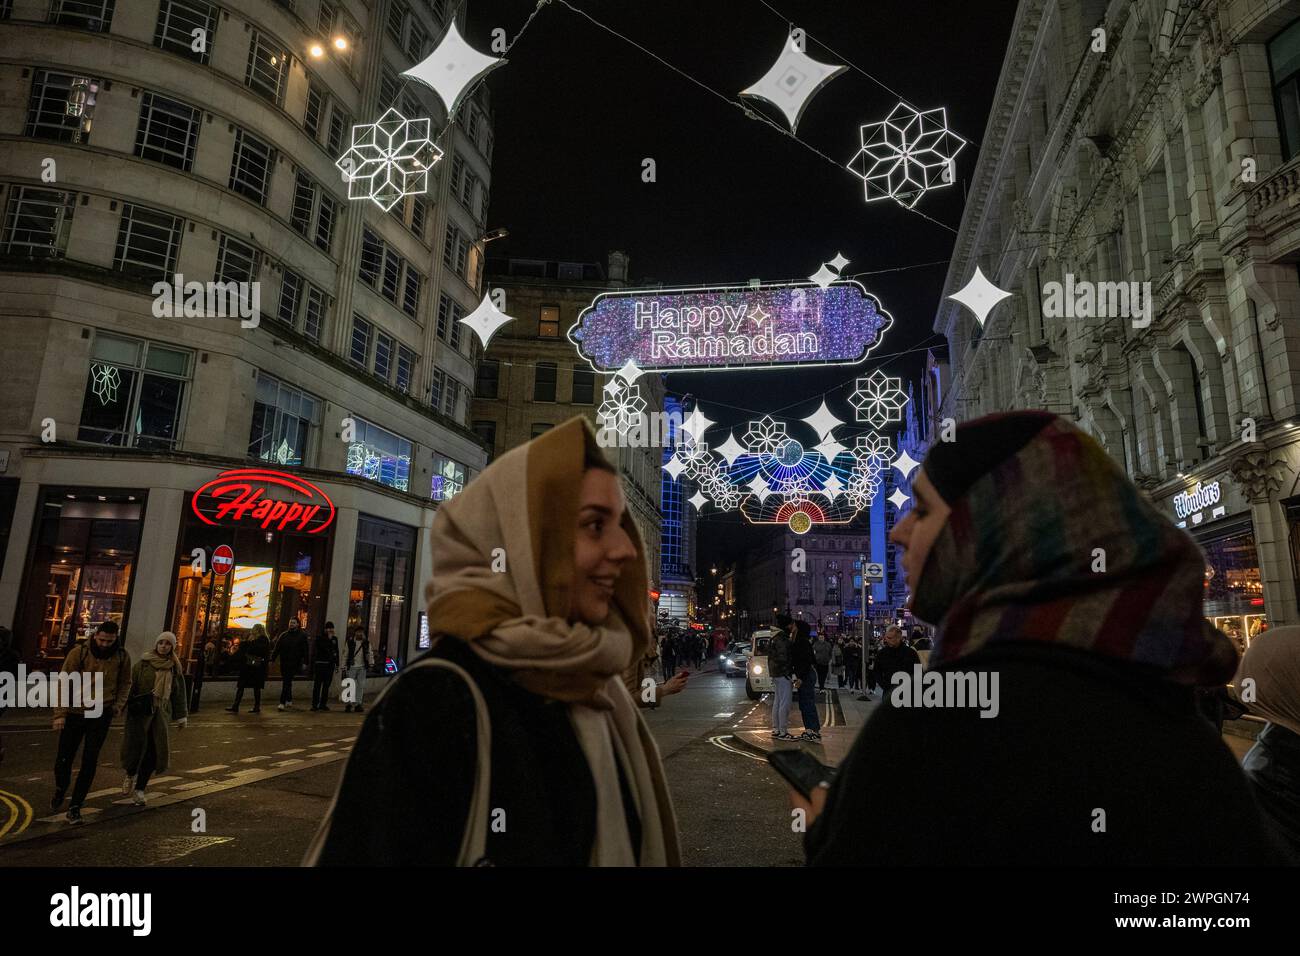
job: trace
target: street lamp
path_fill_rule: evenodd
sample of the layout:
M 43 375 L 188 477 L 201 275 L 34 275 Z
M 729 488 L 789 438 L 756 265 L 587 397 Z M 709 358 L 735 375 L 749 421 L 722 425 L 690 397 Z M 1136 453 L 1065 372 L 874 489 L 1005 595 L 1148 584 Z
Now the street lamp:
M 474 245 L 479 248 L 478 276 L 477 289 L 481 291 L 483 277 L 485 272 L 486 244 L 492 241 L 508 237 L 510 233 L 507 228 L 497 228 L 487 232 L 476 240 Z

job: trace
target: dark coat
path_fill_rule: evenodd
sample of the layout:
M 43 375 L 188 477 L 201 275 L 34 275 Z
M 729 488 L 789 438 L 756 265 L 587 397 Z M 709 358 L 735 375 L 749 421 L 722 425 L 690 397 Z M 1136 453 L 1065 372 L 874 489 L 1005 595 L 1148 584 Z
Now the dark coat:
M 267 676 L 271 651 L 270 642 L 267 637 L 261 636 L 242 641 L 239 650 L 240 665 L 238 683 L 240 687 L 259 690 L 263 688 Z
M 1255 744 L 1244 757 L 1242 766 L 1250 782 L 1266 824 L 1280 842 L 1290 864 L 1300 864 L 1300 736 L 1280 725 L 1269 723 L 1260 733 Z
M 297 675 L 300 671 L 309 651 L 309 639 L 306 633 L 300 629 L 292 628 L 285 631 L 277 641 L 271 656 L 272 660 L 280 660 L 280 674 L 291 677 Z
M 340 653 L 337 635 L 331 636 L 321 633 L 314 638 L 311 643 L 311 649 L 310 660 L 313 667 L 322 666 L 338 667 L 340 657 Z
M 791 677 L 791 642 L 787 634 L 782 629 L 776 629 L 771 636 L 768 647 L 768 659 L 769 671 L 772 678 L 785 677 Z
M 127 715 L 124 722 L 124 730 L 120 760 L 123 770 L 133 775 L 137 772 L 144 756 L 149 738 L 153 738 L 156 761 L 155 772 L 164 773 L 170 766 L 169 734 L 171 721 L 187 717 L 187 697 L 185 680 L 178 665 L 173 674 L 171 690 L 169 698 L 157 701 L 153 714 L 146 716 Z M 130 694 L 151 694 L 159 674 L 148 661 L 140 660 L 132 669 Z
M 893 690 L 892 677 L 897 672 L 905 672 L 910 678 L 913 672 L 913 667 L 921 662 L 915 650 L 901 642 L 897 647 L 891 647 L 887 644 L 882 644 L 876 656 L 872 672 L 873 680 L 882 688 L 886 705 L 888 705 L 891 692 Z
M 386 689 L 368 713 L 345 770 L 319 860 L 320 865 L 450 865 L 456 863 L 473 788 L 477 752 L 475 710 L 471 695 L 462 678 L 442 668 L 405 669 Z M 488 829 L 486 859 L 493 865 L 583 866 L 588 863 L 595 838 L 596 794 L 590 771 L 564 706 L 526 691 L 455 639 L 442 639 L 429 654 L 455 661 L 472 676 L 486 700 L 492 723 L 490 807 L 505 810 L 504 833 Z M 632 832 L 634 846 L 639 846 L 639 824 Z
M 986 671 L 999 673 L 999 716 L 984 719 L 977 708 L 877 708 L 865 724 L 830 790 L 825 810 L 804 837 L 808 862 L 817 865 L 1244 865 L 1278 862 L 1245 779 L 1230 751 L 1197 711 L 1190 689 L 1150 675 L 1137 666 L 1054 645 L 1008 643 L 984 649 L 936 670 Z M 1105 832 L 1094 832 L 1097 808 L 1105 811 Z
M 790 641 L 790 660 L 791 676 L 796 679 L 802 680 L 807 678 L 810 672 L 814 671 L 815 665 L 814 649 L 812 643 L 806 640 L 794 639 Z

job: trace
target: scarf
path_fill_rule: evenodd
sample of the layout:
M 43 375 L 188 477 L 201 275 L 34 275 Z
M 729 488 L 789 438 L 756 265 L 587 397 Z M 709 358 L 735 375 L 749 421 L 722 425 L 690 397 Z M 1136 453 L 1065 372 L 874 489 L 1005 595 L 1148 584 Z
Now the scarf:
M 533 693 L 565 704 L 597 790 L 597 830 L 592 865 L 633 865 L 637 858 L 630 844 L 615 761 L 620 761 L 641 821 L 642 838 L 639 857 L 641 865 L 678 865 L 679 854 L 675 817 L 658 750 L 623 681 L 623 675 L 638 666 L 653 645 L 644 548 L 632 517 L 625 511 L 620 522 L 637 549 L 617 580 L 610 618 L 598 626 L 570 622 L 574 576 L 573 551 L 585 462 L 590 456 L 603 454 L 586 419 L 576 418 L 503 455 L 455 497 L 439 506 L 432 527 L 433 575 L 426 589 L 431 627 L 438 637 L 461 640 L 484 661 L 507 672 L 516 683 Z
M 929 663 L 949 663 L 990 644 L 1006 641 L 1053 643 L 1144 666 L 1180 683 L 1206 685 L 1227 683 L 1236 668 L 1237 654 L 1230 640 L 1207 623 L 1202 612 L 1205 562 L 1193 539 L 1162 516 L 1095 441 L 1078 428 L 1056 416 L 1042 416 L 1042 425 L 1029 439 L 966 484 L 935 541 L 914 591 L 913 613 L 938 627 Z
M 160 702 L 167 701 L 170 697 L 173 685 L 173 676 L 179 672 L 180 664 L 175 652 L 165 657 L 159 655 L 152 649 L 142 655 L 142 662 L 153 668 L 155 672 L 152 695 Z
M 1254 680 L 1253 701 L 1245 702 L 1252 713 L 1300 735 L 1300 626 L 1286 626 L 1265 631 L 1258 635 L 1242 657 L 1235 682 L 1238 696 L 1244 695 L 1243 681 Z

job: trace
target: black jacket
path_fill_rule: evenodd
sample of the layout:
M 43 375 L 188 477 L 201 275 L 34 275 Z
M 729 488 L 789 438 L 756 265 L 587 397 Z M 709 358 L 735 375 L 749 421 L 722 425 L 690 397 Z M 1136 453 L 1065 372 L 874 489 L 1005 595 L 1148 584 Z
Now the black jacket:
M 891 647 L 887 644 L 882 644 L 876 656 L 872 672 L 872 676 L 876 684 L 882 687 L 885 702 L 888 707 L 893 686 L 892 681 L 893 674 L 902 671 L 911 676 L 915 665 L 920 663 L 919 655 L 911 647 L 901 643 L 896 647 Z
M 1250 782 L 1266 824 L 1281 844 L 1289 863 L 1300 865 L 1300 736 L 1282 726 L 1270 723 L 1260 733 L 1255 744 L 1244 758 L 1242 766 Z
M 815 664 L 814 651 L 811 642 L 804 640 L 792 639 L 790 643 L 790 653 L 791 675 L 794 679 L 802 680 L 807 678 L 810 672 L 814 670 Z
M 308 654 L 309 646 L 309 639 L 306 633 L 302 629 L 292 628 L 284 632 L 277 641 L 272 656 L 272 660 L 280 659 L 281 673 L 292 676 L 299 671 Z
M 791 640 L 783 630 L 776 629 L 770 638 L 768 646 L 768 663 L 770 675 L 774 679 L 778 677 L 791 677 Z
M 337 666 L 340 659 L 339 645 L 337 635 L 332 637 L 322 633 L 312 639 L 310 660 L 313 666 L 320 665 Z
M 1018 643 L 983 649 L 938 670 L 998 672 L 999 716 L 984 719 L 976 708 L 877 708 L 865 724 L 828 795 L 826 809 L 804 837 L 807 859 L 813 865 L 1182 865 L 1275 863 L 1278 859 L 1236 759 L 1197 711 L 1189 689 L 1149 675 L 1138 667 L 1059 646 Z M 1105 832 L 1097 832 L 1098 810 L 1104 811 Z
M 474 702 L 462 678 L 444 669 L 422 668 L 403 671 L 380 697 L 367 716 L 344 773 L 330 828 L 319 863 L 375 865 L 455 864 L 473 788 L 477 749 Z M 586 866 L 595 838 L 596 796 L 591 774 L 564 706 L 520 688 L 502 671 L 482 661 L 456 639 L 442 639 L 429 654 L 453 660 L 472 676 L 486 700 L 492 723 L 490 807 L 504 810 L 504 833 L 488 828 L 486 861 L 495 865 Z M 628 821 L 634 847 L 639 846 L 639 826 L 633 810 Z

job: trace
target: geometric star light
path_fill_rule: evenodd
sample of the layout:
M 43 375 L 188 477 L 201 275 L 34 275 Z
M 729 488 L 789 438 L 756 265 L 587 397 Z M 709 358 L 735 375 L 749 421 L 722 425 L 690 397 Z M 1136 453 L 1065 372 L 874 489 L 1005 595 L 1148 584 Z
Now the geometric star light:
M 771 68 L 758 82 L 741 92 L 740 96 L 764 99 L 779 108 L 788 120 L 792 132 L 796 130 L 803 111 L 812 97 L 825 83 L 845 70 L 847 66 L 833 66 L 814 61 L 803 51 L 803 41 L 792 32 L 784 46 L 781 54 Z
M 94 394 L 98 397 L 102 405 L 106 405 L 116 402 L 118 389 L 121 384 L 121 379 L 117 368 L 109 365 L 94 365 L 91 370 Z
M 430 138 L 430 120 L 426 118 L 409 120 L 390 107 L 376 123 L 353 126 L 350 148 L 335 162 L 348 186 L 349 200 L 369 199 L 386 212 L 406 196 L 428 193 L 428 172 L 443 155 Z
M 903 409 L 907 401 L 906 394 L 900 389 L 901 379 L 886 377 L 878 368 L 869 376 L 857 379 L 854 392 L 849 396 L 849 402 L 855 408 L 857 420 L 879 428 L 901 420 Z
M 505 59 L 482 55 L 464 40 L 453 21 L 437 47 L 423 60 L 410 69 L 401 73 L 427 85 L 439 95 L 449 114 L 454 113 L 460 99 L 466 88 L 483 74 L 505 63 Z
M 863 180 L 866 202 L 892 198 L 907 209 L 913 208 L 928 190 L 952 185 L 955 178 L 955 158 L 966 144 L 965 140 L 947 128 L 946 110 L 942 108 L 921 112 L 901 102 L 884 121 L 863 125 L 860 130 L 862 147 L 846 166 Z
M 495 333 L 502 325 L 516 319 L 500 311 L 492 300 L 490 295 L 485 295 L 483 300 L 475 310 L 457 321 L 475 331 L 481 341 L 485 350 Z
M 612 429 L 622 436 L 626 436 L 633 426 L 641 421 L 641 417 L 648 407 L 638 385 L 627 385 L 616 377 L 603 390 L 610 396 L 600 405 L 597 414 L 602 426 L 607 429 Z
M 974 316 L 982 329 L 989 314 L 995 306 L 1012 294 L 1001 289 L 985 277 L 978 265 L 974 275 L 962 289 L 948 297 L 966 307 Z

